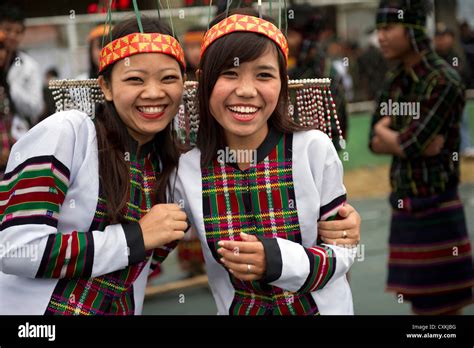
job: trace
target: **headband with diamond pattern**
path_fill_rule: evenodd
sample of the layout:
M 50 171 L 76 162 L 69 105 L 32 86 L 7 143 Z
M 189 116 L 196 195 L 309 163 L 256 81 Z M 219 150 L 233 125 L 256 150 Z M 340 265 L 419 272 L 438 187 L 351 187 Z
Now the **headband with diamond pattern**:
M 108 44 L 102 49 L 100 57 L 100 73 L 108 66 L 116 62 L 117 61 L 136 54 L 145 53 L 161 53 L 169 55 L 175 58 L 179 62 L 184 69 L 186 65 L 185 62 L 183 49 L 177 40 L 173 36 L 157 33 L 133 33 L 120 38 L 113 41 Z
M 207 31 L 201 49 L 201 57 L 202 57 L 206 49 L 216 40 L 224 36 L 234 32 L 251 32 L 267 36 L 270 39 L 276 43 L 283 53 L 287 61 L 288 59 L 288 44 L 286 39 L 282 32 L 272 23 L 260 18 L 252 16 L 236 14 L 228 17 L 219 22 Z

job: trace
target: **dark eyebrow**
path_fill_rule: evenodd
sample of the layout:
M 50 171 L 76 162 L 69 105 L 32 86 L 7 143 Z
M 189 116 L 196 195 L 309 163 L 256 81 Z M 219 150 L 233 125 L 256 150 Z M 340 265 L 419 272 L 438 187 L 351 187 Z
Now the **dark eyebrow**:
M 131 70 L 126 70 L 125 73 L 134 72 L 146 73 L 146 71 L 141 69 L 129 69 Z
M 148 71 L 141 69 L 129 69 L 131 70 L 126 70 L 125 73 L 134 72 L 139 72 L 147 75 Z M 172 70 L 172 71 L 176 72 L 178 71 L 174 68 L 169 67 L 167 68 L 163 68 L 158 70 L 158 72 L 163 72 L 168 70 Z
M 277 71 L 277 70 L 274 66 L 268 65 L 260 65 L 255 68 L 258 70 L 268 70 Z

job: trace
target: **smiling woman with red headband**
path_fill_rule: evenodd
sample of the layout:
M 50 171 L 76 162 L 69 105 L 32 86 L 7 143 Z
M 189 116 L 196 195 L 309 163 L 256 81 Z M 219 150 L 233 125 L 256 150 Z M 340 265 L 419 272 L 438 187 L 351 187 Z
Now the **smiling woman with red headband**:
M 317 222 L 335 217 L 346 203 L 346 192 L 342 182 L 342 165 L 329 137 L 320 131 L 304 129 L 291 121 L 288 113 L 287 42 L 281 31 L 270 22 L 261 18 L 250 10 L 238 10 L 226 18 L 217 17 L 204 39 L 198 89 L 200 124 L 196 148 L 181 156 L 175 190 L 176 198 L 183 200 L 184 206 L 201 239 L 211 288 L 220 314 L 243 315 L 288 315 L 353 314 L 352 295 L 345 275 L 354 261 L 355 249 L 326 244 L 319 239 Z
M 187 229 L 186 216 L 177 204 L 166 204 L 165 191 L 169 175 L 177 163 L 179 154 L 171 126 L 183 94 L 184 58 L 182 49 L 167 27 L 157 20 L 143 19 L 143 34 L 134 19 L 117 24 L 112 33 L 112 40 L 101 52 L 99 82 L 107 101 L 93 120 L 83 113 L 73 110 L 52 115 L 32 129 L 14 146 L 8 162 L 5 178 L 0 184 L 1 218 L 0 245 L 4 247 L 0 260 L 0 314 L 60 314 L 65 315 L 136 314 L 141 312 L 148 270 L 167 256 Z

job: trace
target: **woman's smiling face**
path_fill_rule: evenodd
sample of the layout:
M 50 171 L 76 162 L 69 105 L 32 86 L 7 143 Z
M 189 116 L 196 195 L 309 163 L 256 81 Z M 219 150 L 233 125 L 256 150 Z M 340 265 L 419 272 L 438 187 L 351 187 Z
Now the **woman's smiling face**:
M 210 112 L 216 120 L 223 128 L 227 138 L 234 136 L 248 138 L 258 138 L 263 140 L 268 131 L 267 121 L 276 108 L 281 88 L 281 81 L 276 48 L 272 45 L 268 45 L 268 47 L 261 56 L 254 60 L 223 70 L 218 78 L 210 97 Z
M 99 77 L 99 82 L 104 93 L 106 100 L 113 102 L 119 116 L 126 126 L 130 135 L 141 144 L 148 142 L 159 132 L 163 130 L 172 120 L 177 113 L 181 100 L 184 88 L 184 83 L 179 64 L 175 59 L 165 54 L 157 53 L 145 53 L 131 56 L 117 62 L 112 69 L 111 80 L 108 84 L 102 76 Z

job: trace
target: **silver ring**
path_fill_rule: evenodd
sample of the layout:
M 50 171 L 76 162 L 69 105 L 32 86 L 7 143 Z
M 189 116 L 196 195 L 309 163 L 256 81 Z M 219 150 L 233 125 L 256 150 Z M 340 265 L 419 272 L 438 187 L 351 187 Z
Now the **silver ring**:
M 347 237 L 347 233 L 344 229 L 343 233 L 343 237 L 341 238 L 346 239 Z
M 251 272 L 251 268 L 250 264 L 247 264 L 247 273 L 250 274 Z

